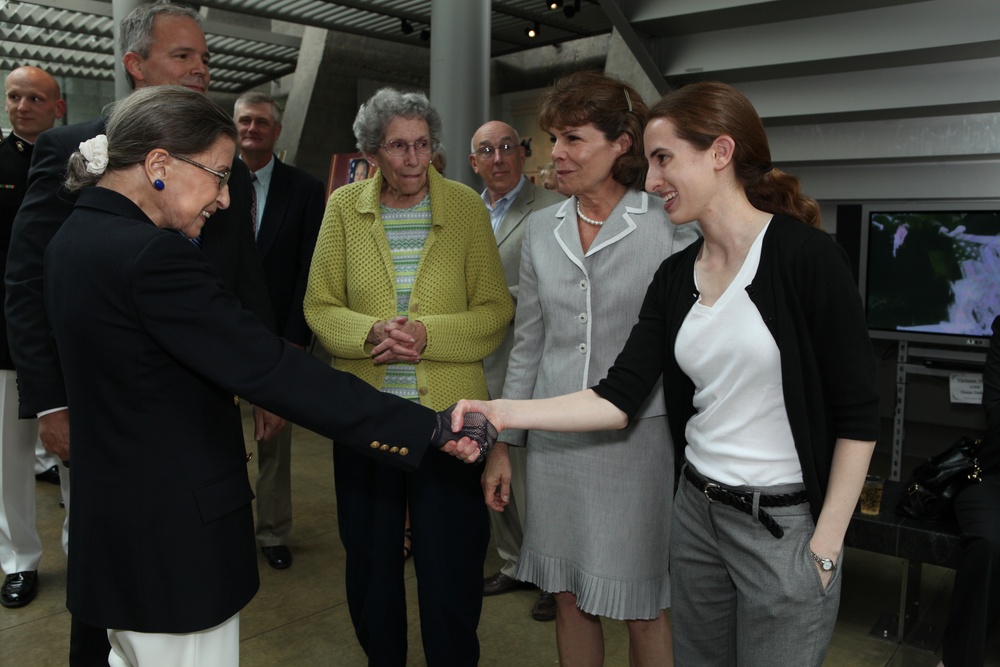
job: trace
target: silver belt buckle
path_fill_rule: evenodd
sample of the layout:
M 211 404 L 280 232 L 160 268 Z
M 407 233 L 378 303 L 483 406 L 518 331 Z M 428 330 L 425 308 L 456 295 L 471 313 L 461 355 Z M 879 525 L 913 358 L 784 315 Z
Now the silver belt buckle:
M 706 497 L 710 503 L 718 503 L 719 501 L 710 497 L 709 493 L 712 488 L 717 488 L 721 489 L 721 485 L 713 482 L 709 482 L 705 481 L 704 484 L 703 492 Z

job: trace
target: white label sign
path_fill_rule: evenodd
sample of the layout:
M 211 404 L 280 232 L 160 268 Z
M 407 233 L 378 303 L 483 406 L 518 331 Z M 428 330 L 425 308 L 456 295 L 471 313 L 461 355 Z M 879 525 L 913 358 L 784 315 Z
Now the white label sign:
M 950 376 L 950 395 L 952 403 L 971 404 L 981 404 L 983 392 L 983 377 L 981 373 L 952 373 Z

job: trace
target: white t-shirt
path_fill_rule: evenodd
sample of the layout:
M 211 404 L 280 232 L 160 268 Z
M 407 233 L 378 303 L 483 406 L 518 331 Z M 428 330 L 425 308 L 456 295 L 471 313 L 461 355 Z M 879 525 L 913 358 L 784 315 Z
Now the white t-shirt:
M 686 459 L 703 475 L 726 485 L 762 487 L 802 482 L 802 474 L 784 404 L 779 352 L 776 343 L 746 291 L 757 272 L 766 225 L 754 242 L 738 274 L 720 298 L 710 307 L 698 302 L 690 310 L 680 328 L 675 344 L 675 354 L 681 369 L 696 385 L 693 401 L 696 412 L 686 426 Z

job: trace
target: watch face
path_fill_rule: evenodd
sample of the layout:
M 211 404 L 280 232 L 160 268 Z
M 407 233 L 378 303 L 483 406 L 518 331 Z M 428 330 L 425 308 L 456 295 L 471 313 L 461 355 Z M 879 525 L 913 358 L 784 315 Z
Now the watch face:
M 833 566 L 832 561 L 828 559 L 824 559 L 821 563 L 821 567 L 824 571 L 828 571 L 832 570 Z

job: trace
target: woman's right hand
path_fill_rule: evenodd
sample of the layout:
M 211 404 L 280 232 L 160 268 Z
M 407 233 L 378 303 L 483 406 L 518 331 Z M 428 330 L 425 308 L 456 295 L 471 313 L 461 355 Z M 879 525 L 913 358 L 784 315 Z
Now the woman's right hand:
M 489 452 L 481 479 L 485 502 L 492 509 L 499 512 L 503 512 L 510 499 L 511 467 L 507 443 L 498 442 Z
M 502 432 L 504 429 L 503 419 L 498 408 L 498 400 L 489 401 L 462 399 L 454 406 L 451 414 L 452 430 L 457 432 L 461 430 L 464 425 L 465 413 L 479 413 L 485 416 L 498 432 Z

